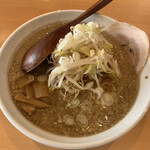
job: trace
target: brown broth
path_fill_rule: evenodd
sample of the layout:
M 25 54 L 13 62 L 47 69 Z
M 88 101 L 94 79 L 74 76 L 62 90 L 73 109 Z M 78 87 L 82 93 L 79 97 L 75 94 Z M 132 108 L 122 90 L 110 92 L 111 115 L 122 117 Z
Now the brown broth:
M 75 137 L 80 136 L 85 136 L 95 134 L 103 131 L 113 126 L 125 116 L 133 105 L 135 101 L 138 92 L 139 86 L 139 76 L 135 72 L 134 68 L 131 64 L 130 50 L 127 46 L 121 45 L 117 42 L 111 36 L 106 33 L 103 34 L 107 40 L 113 44 L 113 50 L 112 48 L 114 58 L 117 59 L 118 63 L 123 74 L 123 78 L 121 79 L 116 78 L 111 75 L 104 75 L 100 82 L 103 86 L 104 90 L 107 92 L 115 93 L 115 100 L 112 106 L 108 107 L 104 107 L 96 97 L 91 92 L 87 91 L 83 91 L 79 94 L 78 99 L 80 100 L 80 104 L 74 108 L 67 107 L 67 103 L 73 99 L 72 95 L 67 95 L 66 99 L 63 99 L 62 93 L 63 91 L 62 89 L 56 90 L 50 92 L 49 97 L 43 98 L 39 98 L 39 100 L 52 106 L 48 108 L 37 108 L 32 106 L 33 113 L 31 114 L 26 113 L 23 108 L 21 102 L 14 100 L 14 95 L 19 92 L 20 92 L 26 95 L 24 89 L 19 89 L 17 83 L 19 78 L 25 74 L 21 69 L 21 61 L 24 55 L 29 48 L 37 41 L 46 34 L 50 32 L 56 28 L 61 25 L 50 25 L 41 29 L 37 32 L 30 36 L 20 47 L 16 53 L 13 60 L 8 73 L 8 78 L 10 86 L 11 95 L 14 102 L 22 114 L 26 118 L 30 121 L 35 125 L 49 132 L 61 135 L 71 136 Z M 37 77 L 41 74 L 45 73 L 49 66 L 46 61 L 35 70 L 30 73 L 35 76 L 35 82 L 37 81 Z M 84 115 L 87 118 L 88 124 L 84 125 L 78 123 L 76 119 L 78 114 Z M 74 125 L 66 125 L 63 118 L 63 117 L 67 115 L 71 115 L 74 119 Z

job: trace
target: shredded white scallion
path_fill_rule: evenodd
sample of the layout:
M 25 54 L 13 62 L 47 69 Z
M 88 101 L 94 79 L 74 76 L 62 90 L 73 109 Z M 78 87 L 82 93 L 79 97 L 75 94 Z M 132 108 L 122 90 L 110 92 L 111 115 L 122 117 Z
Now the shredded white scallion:
M 77 24 L 76 26 L 72 27 L 71 26 L 71 31 L 62 39 L 60 39 L 55 49 L 52 53 L 52 60 L 54 64 L 55 62 L 55 66 L 49 75 L 48 85 L 50 89 L 59 88 L 63 88 L 65 91 L 64 97 L 65 96 L 67 91 L 68 92 L 72 94 L 74 94 L 76 98 L 77 96 L 81 90 L 88 90 L 96 94 L 99 99 L 104 91 L 101 87 L 99 79 L 102 75 L 103 72 L 108 73 L 112 73 L 114 76 L 114 68 L 112 64 L 113 60 L 114 62 L 113 56 L 110 52 L 112 47 L 112 44 L 107 41 L 101 33 L 103 30 L 98 24 L 93 22 L 90 22 L 86 24 Z M 90 84 L 88 84 L 84 81 L 84 77 L 89 78 L 90 80 Z

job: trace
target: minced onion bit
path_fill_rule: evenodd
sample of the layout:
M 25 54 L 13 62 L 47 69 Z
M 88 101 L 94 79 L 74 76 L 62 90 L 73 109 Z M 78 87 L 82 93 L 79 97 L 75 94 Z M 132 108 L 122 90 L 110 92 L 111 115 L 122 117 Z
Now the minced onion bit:
M 51 56 L 53 64 L 55 65 L 50 74 L 49 73 L 48 85 L 49 89 L 52 90 L 59 88 L 63 88 L 65 90 L 65 94 L 68 92 L 75 95 L 76 98 L 77 96 L 81 90 L 88 90 L 96 94 L 97 94 L 98 100 L 101 96 L 101 95 L 104 91 L 100 84 L 99 80 L 101 77 L 103 72 L 108 73 L 115 75 L 114 67 L 112 62 L 114 62 L 113 56 L 111 50 L 113 46 L 112 45 L 112 44 L 107 41 L 101 33 L 104 29 L 100 27 L 97 23 L 91 22 L 90 22 L 86 24 L 78 24 L 75 26 L 71 27 L 71 31 L 62 39 L 60 39 L 54 51 L 53 51 Z M 87 84 L 83 81 L 85 76 L 89 78 L 91 82 Z
M 101 101 L 102 105 L 107 106 L 111 106 L 112 105 L 114 101 L 114 96 L 113 98 L 112 94 L 106 92 L 104 93 L 103 93 L 101 97 Z

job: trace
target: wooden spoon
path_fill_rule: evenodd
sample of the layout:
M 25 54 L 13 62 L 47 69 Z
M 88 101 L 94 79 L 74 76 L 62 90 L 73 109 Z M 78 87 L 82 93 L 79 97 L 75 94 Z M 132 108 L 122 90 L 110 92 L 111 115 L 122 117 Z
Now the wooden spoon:
M 72 21 L 60 27 L 55 30 L 52 31 L 52 32 L 45 36 L 33 45 L 31 49 L 28 50 L 23 59 L 22 64 L 22 69 L 26 72 L 28 72 L 34 69 L 35 68 L 44 61 L 53 50 L 58 42 L 60 38 L 62 38 L 70 31 L 70 27 L 75 25 L 79 23 L 86 18 L 95 13 L 102 8 L 111 2 L 113 0 L 100 0 L 97 2 L 87 10 L 78 17 Z

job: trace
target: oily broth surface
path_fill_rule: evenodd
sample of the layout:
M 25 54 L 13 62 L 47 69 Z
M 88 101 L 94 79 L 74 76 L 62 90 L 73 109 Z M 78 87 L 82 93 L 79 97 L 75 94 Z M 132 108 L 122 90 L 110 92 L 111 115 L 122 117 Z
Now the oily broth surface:
M 21 108 L 20 103 L 14 100 L 14 102 L 23 115 L 30 121 L 37 126 L 47 131 L 57 134 L 76 137 L 79 136 L 85 136 L 95 134 L 103 131 L 113 126 L 125 116 L 132 106 L 136 98 L 138 92 L 139 86 L 139 76 L 135 72 L 134 68 L 131 65 L 130 49 L 126 46 L 122 45 L 122 46 L 118 43 L 110 36 L 106 33 L 103 33 L 104 37 L 113 44 L 113 53 L 115 60 L 116 58 L 123 74 L 123 78 L 121 80 L 113 77 L 112 75 L 105 75 L 100 82 L 101 84 L 106 83 L 110 84 L 104 84 L 103 88 L 107 92 L 115 92 L 117 95 L 114 102 L 112 106 L 108 107 L 105 107 L 101 105 L 100 101 L 96 99 L 95 95 L 92 94 L 88 91 L 82 91 L 78 97 L 80 101 L 80 105 L 75 108 L 66 108 L 67 102 L 72 100 L 74 98 L 70 95 L 66 95 L 68 96 L 64 100 L 62 94 L 63 90 L 55 90 L 51 92 L 49 97 L 45 99 L 39 99 L 52 106 L 49 108 L 36 108 L 36 111 L 31 115 L 29 115 Z M 59 24 L 57 25 L 52 25 L 45 27 L 34 34 L 25 41 L 20 47 L 15 55 L 14 59 L 8 73 L 8 78 L 9 82 L 12 99 L 17 91 L 18 93 L 18 88 L 16 82 L 20 76 L 24 74 L 21 69 L 21 61 L 24 55 L 29 48 L 37 41 L 46 34 L 61 25 Z M 30 72 L 35 76 L 35 79 L 39 75 L 44 73 L 49 66 L 46 61 L 34 71 Z M 84 126 L 77 122 L 76 118 L 79 113 L 87 117 L 88 124 Z M 71 115 L 74 119 L 74 125 L 66 125 L 63 119 L 64 115 Z

